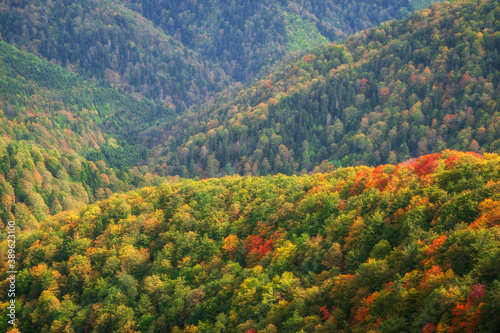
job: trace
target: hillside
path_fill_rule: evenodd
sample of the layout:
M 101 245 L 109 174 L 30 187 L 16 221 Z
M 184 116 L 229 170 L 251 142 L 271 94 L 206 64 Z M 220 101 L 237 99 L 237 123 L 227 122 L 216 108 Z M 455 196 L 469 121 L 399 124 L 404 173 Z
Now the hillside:
M 201 3 L 192 1 L 125 0 L 126 6 L 137 11 L 189 48 L 194 50 L 220 66 L 235 80 L 245 82 L 291 51 L 298 51 L 346 37 L 353 33 L 379 24 L 392 19 L 399 19 L 422 5 L 422 1 L 383 1 L 379 0 L 335 1 L 324 0 L 316 1 L 293 0 L 232 2 L 225 0 L 219 0 Z M 425 1 L 426 5 L 435 1 Z
M 133 132 L 165 113 L 164 108 L 144 99 L 142 103 L 115 89 L 87 81 L 80 76 L 17 49 L 5 43 L 0 42 L 0 163 L 0 217 L 3 221 L 16 220 L 20 228 L 32 228 L 49 215 L 107 198 L 113 193 L 135 189 L 141 186 L 157 184 L 166 179 L 147 174 L 147 169 L 131 169 L 144 163 L 147 157 L 146 148 L 127 145 L 125 139 L 133 139 Z
M 99 147 L 105 143 L 105 138 L 112 137 L 116 139 L 133 138 L 135 132 L 149 123 L 165 117 L 169 114 L 167 109 L 146 99 L 140 101 L 111 87 L 97 84 L 67 70 L 19 50 L 5 42 L 0 42 L 0 109 L 3 120 L 0 124 L 0 134 L 16 140 L 33 140 L 45 148 L 59 148 L 63 150 L 71 149 L 80 152 Z
M 0 37 L 6 42 L 93 79 L 102 80 L 121 88 L 139 98 L 144 97 L 160 101 L 180 112 L 190 107 L 210 102 L 215 95 L 236 83 L 250 80 L 286 54 L 322 44 L 387 20 L 403 17 L 417 5 L 410 1 L 347 1 L 335 2 L 328 0 L 317 1 L 312 4 L 306 1 L 261 1 L 233 2 L 221 0 L 200 4 L 195 1 L 107 0 L 90 0 L 71 2 L 60 0 L 1 0 L 0 5 Z
M 39 332 L 172 332 L 176 333 L 377 332 L 500 332 L 500 7 L 499 0 L 442 1 L 417 13 L 434 0 L 327 0 L 183 1 L 161 0 L 0 0 L 0 261 L 0 333 Z M 15 300 L 16 327 L 8 323 L 7 307 Z M 15 296 L 9 295 L 11 274 L 15 275 Z M 363 31 L 391 18 L 400 18 Z
M 147 125 L 168 118 L 176 105 L 183 105 L 181 109 L 205 100 L 227 85 L 227 81 L 213 82 L 217 77 L 195 51 L 191 51 L 138 14 L 117 2 L 106 1 L 102 2 L 88 1 L 79 3 L 32 1 L 1 1 L 0 6 L 0 36 L 11 44 L 0 42 L 0 131 L 2 138 L 0 145 L 0 216 L 4 222 L 14 218 L 22 229 L 36 228 L 38 222 L 53 214 L 105 199 L 113 194 L 166 180 L 150 173 L 148 167 L 142 167 L 147 158 L 147 149 L 142 146 L 130 146 L 126 142 L 134 143 L 136 134 Z M 287 25 L 289 32 L 301 38 L 291 38 L 291 48 L 307 47 L 311 36 L 307 30 L 313 27 L 307 21 L 299 22 L 297 15 L 288 14 L 287 19 L 296 23 Z M 194 82 L 212 80 L 212 86 L 200 91 Z M 52 63 L 15 48 L 12 44 L 50 60 Z M 163 82 L 158 85 L 152 84 L 155 79 Z M 316 28 L 315 37 L 320 36 Z
M 49 1 L 25 1 L 3 0 L 0 4 L 0 34 L 6 42 L 86 76 L 98 80 L 103 80 L 132 94 L 137 98 L 145 97 L 162 101 L 165 105 L 182 110 L 195 103 L 205 102 L 215 93 L 225 88 L 229 82 L 227 75 L 215 65 L 207 62 L 196 53 L 185 48 L 182 44 L 166 34 L 140 15 L 124 7 L 120 2 L 108 0 L 100 1 L 92 0 L 76 2 L 69 2 L 61 0 Z
M 174 122 L 155 125 L 139 135 L 139 143 L 152 148 L 157 172 L 203 177 L 237 173 L 241 175 L 279 173 L 289 174 L 312 171 L 324 161 L 330 164 L 343 165 L 395 163 L 448 148 L 479 152 L 499 152 L 500 136 L 498 105 L 500 76 L 499 33 L 500 6 L 497 0 L 440 3 L 400 21 L 391 22 L 349 37 L 345 42 L 321 47 L 297 59 L 284 62 L 268 76 L 237 93 L 223 96 L 212 106 L 180 117 Z M 158 163 L 157 155 L 165 156 Z M 156 140 L 161 135 L 168 140 Z
M 400 164 L 339 169 L 333 172 L 306 176 L 228 177 L 199 181 L 186 181 L 114 196 L 76 211 L 63 212 L 44 221 L 38 229 L 17 234 L 17 314 L 20 331 L 53 332 L 148 332 L 161 331 L 184 332 L 392 332 L 497 332 L 500 327 L 500 229 L 499 222 L 500 188 L 499 184 L 500 157 L 495 154 L 479 154 L 444 151 Z M 0 233 L 1 245 L 0 258 L 6 263 L 6 235 Z M 1 266 L 1 290 L 7 290 L 6 267 Z M 3 313 L 0 327 L 7 326 Z

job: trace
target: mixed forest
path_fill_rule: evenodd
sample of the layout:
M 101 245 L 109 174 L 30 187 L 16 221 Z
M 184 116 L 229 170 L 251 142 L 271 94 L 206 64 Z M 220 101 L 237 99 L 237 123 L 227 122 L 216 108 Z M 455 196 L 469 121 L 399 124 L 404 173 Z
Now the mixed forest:
M 138 98 L 145 97 L 162 101 L 165 105 L 181 112 L 187 108 L 210 101 L 214 94 L 236 84 L 248 81 L 288 53 L 343 38 L 352 33 L 394 18 L 402 18 L 409 12 L 426 4 L 430 0 L 366 1 L 307 1 L 299 0 L 247 1 L 243 2 L 222 0 L 203 2 L 192 1 L 112 0 L 67 1 L 63 0 L 1 0 L 0 5 L 0 34 L 5 42 L 76 72 L 121 88 Z
M 103 0 L 0 0 L 0 332 L 444 332 L 500 332 L 500 5 L 498 0 L 396 0 L 317 1 L 295 0 L 243 1 Z M 16 221 L 16 326 L 8 324 L 8 221 Z
M 253 85 L 229 96 L 225 95 L 214 105 L 202 111 L 198 110 L 169 123 L 154 125 L 139 135 L 139 143 L 153 148 L 157 155 L 163 154 L 156 172 L 203 178 L 236 173 L 242 175 L 264 175 L 270 173 L 292 174 L 312 171 L 324 161 L 339 166 L 362 165 L 378 165 L 382 163 L 396 163 L 425 154 L 441 151 L 446 148 L 478 152 L 495 152 L 500 148 L 498 120 L 500 70 L 498 22 L 500 15 L 498 1 L 439 3 L 404 20 L 392 22 L 355 34 L 341 43 L 327 45 L 290 61 L 284 61 L 272 72 Z M 157 136 L 168 137 L 158 142 Z
M 227 177 L 200 181 L 186 180 L 118 195 L 74 211 L 66 211 L 46 219 L 35 229 L 22 233 L 17 243 L 20 254 L 17 282 L 20 296 L 17 305 L 20 332 L 55 332 L 369 332 L 495 332 L 500 326 L 500 285 L 498 268 L 500 264 L 500 157 L 496 155 L 444 151 L 395 165 L 349 167 L 305 176 Z M 7 280 L 0 286 L 6 290 Z
M 158 184 L 166 180 L 147 172 L 147 168 L 137 168 L 141 161 L 147 160 L 147 148 L 133 146 L 120 139 L 126 131 L 131 138 L 132 129 L 129 122 L 133 121 L 138 129 L 164 110 L 151 102 L 137 100 L 116 90 L 88 81 L 68 71 L 20 51 L 0 41 L 0 94 L 0 114 L 2 118 L 0 125 L 0 217 L 3 221 L 16 220 L 21 228 L 32 226 L 49 215 L 106 198 L 113 193 L 130 190 L 141 186 Z M 104 154 L 112 161 L 110 165 L 106 164 Z M 99 153 L 91 152 L 99 147 Z

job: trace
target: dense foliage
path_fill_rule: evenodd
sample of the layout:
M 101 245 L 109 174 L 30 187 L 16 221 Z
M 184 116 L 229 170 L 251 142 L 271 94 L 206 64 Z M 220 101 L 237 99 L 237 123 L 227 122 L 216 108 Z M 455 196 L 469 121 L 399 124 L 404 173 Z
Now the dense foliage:
M 306 176 L 228 177 L 195 182 L 190 180 L 113 196 L 74 212 L 63 212 L 44 221 L 37 230 L 21 233 L 17 245 L 19 253 L 18 302 L 19 330 L 42 332 L 151 332 L 158 331 L 187 332 L 367 332 L 371 330 L 379 332 L 496 332 L 500 327 L 500 218 L 500 156 L 493 154 L 483 155 L 446 151 L 441 154 L 427 155 L 402 164 L 340 169 L 330 173 Z M 5 270 L 2 266 L 1 291 L 6 289 Z M 3 250 L 6 245 L 5 236 L 1 236 Z M 5 260 L 6 251 L 1 250 L 1 260 Z
M 2 221 L 16 220 L 19 229 L 35 228 L 40 221 L 63 210 L 70 210 L 108 197 L 114 193 L 127 191 L 145 186 L 159 184 L 166 179 L 155 176 L 147 172 L 148 168 L 130 166 L 113 169 L 107 166 L 102 159 L 96 159 L 95 163 L 84 158 L 72 151 L 62 151 L 54 149 L 43 149 L 29 141 L 14 141 L 3 138 L 0 141 L 0 154 L 2 158 L 0 162 L 0 217 Z
M 196 102 L 202 102 L 214 93 L 223 89 L 229 83 L 228 78 L 220 68 L 203 60 L 200 56 L 186 49 L 183 45 L 164 33 L 135 12 L 126 8 L 118 2 L 108 0 L 100 1 L 91 0 L 87 1 L 41 0 L 36 1 L 20 0 L 3 0 L 0 4 L 0 32 L 4 40 L 21 49 L 33 53 L 92 78 L 104 80 L 139 97 L 144 96 L 163 101 L 167 106 L 184 108 Z
M 338 1 L 324 0 L 319 1 L 287 0 L 265 1 L 261 0 L 251 1 L 237 1 L 219 0 L 206 2 L 167 0 L 126 0 L 128 6 L 144 15 L 167 33 L 219 65 L 237 81 L 244 81 L 251 78 L 263 68 L 268 66 L 291 50 L 301 50 L 331 41 L 346 37 L 354 32 L 374 26 L 391 19 L 401 18 L 418 5 L 407 0 L 394 1 L 368 0 L 351 1 L 347 0 Z
M 163 109 L 146 100 L 140 102 L 114 89 L 83 80 L 82 77 L 0 42 L 0 136 L 0 217 L 2 221 L 16 220 L 20 229 L 36 227 L 37 223 L 52 214 L 84 205 L 109 197 L 113 193 L 125 191 L 148 185 L 159 184 L 163 179 L 147 173 L 147 168 L 136 168 L 147 160 L 146 148 L 119 144 L 115 138 L 134 138 L 131 134 L 156 116 L 161 116 Z
M 339 43 L 302 51 L 388 19 L 402 17 L 435 1 L 431 0 L 317 1 L 293 0 L 255 1 L 51 0 L 0 0 L 0 147 L 0 262 L 0 332 L 416 332 L 500 332 L 500 155 L 500 112 L 500 7 L 499 0 L 471 0 L 440 3 L 407 18 L 358 33 Z M 9 220 L 16 220 L 16 328 L 7 323 L 8 257 L 6 227 Z M 285 55 L 268 76 L 239 88 Z M 165 178 L 158 175 L 178 175 L 206 180 Z
M 209 101 L 213 96 L 235 82 L 249 79 L 290 51 L 315 46 L 387 20 L 402 17 L 416 6 L 407 0 L 394 1 L 347 1 L 335 2 L 328 0 L 310 1 L 214 1 L 199 3 L 195 1 L 105 0 L 68 1 L 64 0 L 1 0 L 0 5 L 0 38 L 17 47 L 92 78 L 104 80 L 139 97 L 143 96 L 161 101 L 166 105 L 181 111 L 188 107 Z
M 33 140 L 45 148 L 65 150 L 71 149 L 79 152 L 98 147 L 105 143 L 108 137 L 133 140 L 136 133 L 150 122 L 168 115 L 168 110 L 146 99 L 140 101 L 115 89 L 87 81 L 80 76 L 21 51 L 6 43 L 0 41 L 0 115 L 3 119 L 0 123 L 0 134 L 16 140 Z
M 352 36 L 343 43 L 322 47 L 296 61 L 285 62 L 264 79 L 234 95 L 223 98 L 213 107 L 180 118 L 176 122 L 153 126 L 139 136 L 139 143 L 153 147 L 159 143 L 155 154 L 166 155 L 159 172 L 202 177 L 236 173 L 241 174 L 295 173 L 313 170 L 325 160 L 342 165 L 394 163 L 447 148 L 480 152 L 498 152 L 500 148 L 499 106 L 500 58 L 500 6 L 497 0 L 438 3 L 401 21 L 388 23 Z M 160 136 L 167 137 L 167 142 L 156 140 Z

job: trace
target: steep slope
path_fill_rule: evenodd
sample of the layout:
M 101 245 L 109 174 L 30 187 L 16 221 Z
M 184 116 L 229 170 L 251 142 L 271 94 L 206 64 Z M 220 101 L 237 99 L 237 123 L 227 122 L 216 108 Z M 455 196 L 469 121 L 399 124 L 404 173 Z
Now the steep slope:
M 150 184 L 156 184 L 163 180 L 138 169 L 128 172 L 130 168 L 143 164 L 147 156 L 147 150 L 143 147 L 135 147 L 124 144 L 124 139 L 133 137 L 132 132 L 163 114 L 164 109 L 145 99 L 141 102 L 114 89 L 83 80 L 80 76 L 19 50 L 0 41 L 0 199 L 0 217 L 3 221 L 16 220 L 20 228 L 31 228 L 48 215 L 106 198 L 112 193 L 124 191 Z M 96 153 L 96 148 L 108 155 L 104 159 Z M 108 166 L 118 167 L 116 172 Z M 107 160 L 107 165 L 101 160 Z
M 126 166 L 113 169 L 101 159 L 89 160 L 71 150 L 51 149 L 45 149 L 32 141 L 16 141 L 3 137 L 0 140 L 0 220 L 4 222 L 15 220 L 19 230 L 36 229 L 38 222 L 62 211 L 74 209 L 107 198 L 113 194 L 132 190 L 145 186 L 156 185 L 166 181 L 164 177 L 159 177 L 147 172 L 147 168 Z M 113 149 L 114 153 L 121 152 L 136 163 L 145 156 L 145 151 L 135 150 L 129 147 L 124 151 L 118 147 Z
M 261 1 L 233 2 L 225 0 L 212 1 L 201 4 L 195 1 L 109 0 L 89 0 L 73 2 L 62 0 L 1 0 L 0 5 L 0 36 L 4 41 L 91 78 L 104 80 L 138 96 L 162 101 L 167 105 L 181 111 L 192 106 L 209 102 L 214 95 L 237 82 L 249 80 L 287 53 L 323 44 L 329 39 L 345 38 L 348 34 L 390 19 L 402 17 L 415 8 L 409 0 L 391 1 L 380 0 L 374 1 L 361 0 L 335 2 L 328 0 L 317 1 L 312 4 L 308 1 Z
M 110 135 L 117 137 L 133 137 L 133 132 L 158 118 L 165 117 L 168 112 L 163 106 L 155 104 L 147 100 L 139 101 L 110 87 L 102 86 L 64 69 L 21 51 L 6 43 L 0 41 L 0 108 L 3 120 L 0 124 L 0 134 L 16 140 L 33 140 L 45 148 L 60 148 L 64 150 L 71 149 L 80 152 L 101 146 Z
M 155 27 L 136 12 L 129 10 L 118 2 L 108 0 L 100 1 L 91 0 L 77 2 L 40 0 L 34 1 L 3 0 L 0 4 L 0 33 L 6 42 L 85 75 L 90 78 L 103 79 L 110 83 L 138 96 L 143 96 L 163 101 L 167 105 L 183 109 L 195 103 L 204 102 L 216 92 L 222 90 L 229 82 L 228 77 L 216 65 L 205 62 L 201 57 Z
M 500 128 L 498 122 L 500 67 L 499 48 L 500 8 L 498 0 L 441 3 L 398 22 L 392 22 L 349 37 L 344 43 L 325 46 L 297 59 L 283 63 L 267 77 L 236 94 L 224 97 L 213 107 L 179 118 L 176 122 L 150 128 L 139 137 L 140 142 L 151 147 L 160 143 L 156 154 L 164 154 L 162 169 L 165 173 L 205 177 L 233 173 L 245 174 L 292 173 L 312 170 L 325 160 L 341 165 L 394 163 L 424 154 L 450 148 L 470 151 L 499 151 Z M 165 143 L 155 140 L 161 133 L 169 137 Z
M 500 285 L 500 188 L 499 184 L 500 157 L 494 153 L 483 155 L 446 151 L 441 154 L 427 155 L 403 164 L 340 169 L 330 173 L 306 176 L 230 177 L 195 182 L 190 180 L 115 196 L 74 212 L 64 212 L 43 222 L 39 229 L 17 234 L 16 251 L 18 255 L 17 304 L 18 330 L 43 332 L 91 331 L 102 332 L 146 332 L 161 331 L 184 332 L 436 332 L 496 332 L 500 327 L 499 309 Z M 0 234 L 1 244 L 0 259 L 6 261 L 6 235 Z M 0 268 L 2 290 L 7 290 L 6 267 Z M 0 300 L 7 301 L 3 292 Z
M 412 1 L 405 0 L 395 1 L 368 0 L 346 1 L 335 1 L 325 0 L 315 1 L 293 0 L 265 1 L 261 0 L 240 2 L 221 0 L 200 3 L 196 1 L 125 0 L 128 6 L 137 11 L 190 48 L 195 50 L 220 66 L 237 81 L 245 81 L 251 78 L 261 70 L 291 51 L 301 50 L 324 43 L 328 40 L 332 41 L 392 19 L 398 19 L 415 9 Z

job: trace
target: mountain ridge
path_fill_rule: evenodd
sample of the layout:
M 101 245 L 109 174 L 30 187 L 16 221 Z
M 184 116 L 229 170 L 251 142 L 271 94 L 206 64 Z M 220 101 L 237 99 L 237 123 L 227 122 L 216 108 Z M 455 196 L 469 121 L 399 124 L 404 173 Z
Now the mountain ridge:
M 303 56 L 300 60 L 283 63 L 271 74 L 212 107 L 189 113 L 173 122 L 152 128 L 139 137 L 139 142 L 146 143 L 151 138 L 149 145 L 171 157 L 163 159 L 166 173 L 203 177 L 209 175 L 234 173 L 279 172 L 288 174 L 312 170 L 330 156 L 332 162 L 343 165 L 392 163 L 447 148 L 480 151 L 497 151 L 497 131 L 496 126 L 499 73 L 496 48 L 498 11 L 494 1 L 483 1 L 477 5 L 473 2 L 439 3 L 402 21 L 391 22 L 349 37 L 346 42 L 323 47 Z M 167 133 L 167 143 L 155 142 L 147 132 Z M 463 15 L 459 24 L 449 25 L 455 15 Z M 207 157 L 211 157 L 212 171 L 208 172 Z M 287 162 L 288 166 L 275 166 Z
M 320 43 L 323 31 L 348 32 L 348 24 L 374 22 L 369 16 L 406 15 L 409 7 L 422 6 L 430 1 L 377 1 L 373 7 L 367 1 L 255 1 L 245 19 L 235 16 L 246 8 L 241 2 L 220 9 L 200 23 L 191 8 L 200 10 L 198 1 L 164 2 L 179 5 L 172 37 L 120 1 L 92 0 L 85 2 L 0 0 L 0 32 L 21 47 L 0 43 L 0 227 L 16 224 L 16 328 L 10 325 L 5 314 L 11 297 L 0 291 L 0 332 L 247 332 L 497 332 L 500 328 L 500 155 L 499 103 L 500 99 L 500 6 L 497 0 L 443 2 L 408 17 L 357 33 L 344 41 L 288 55 L 271 73 L 244 86 L 227 73 L 243 66 L 223 44 L 245 47 L 237 37 L 239 28 L 281 26 L 293 36 L 271 42 L 303 49 L 305 38 Z M 77 45 L 91 65 L 88 72 L 60 59 L 76 59 L 67 45 Z M 209 23 L 215 52 L 211 61 L 196 30 Z M 273 7 L 271 13 L 303 13 L 303 21 L 275 16 L 262 23 L 260 9 Z M 10 260 L 12 233 L 0 233 L 0 260 Z M 19 49 L 44 47 L 46 53 L 56 55 L 50 63 Z M 0 266 L 0 290 L 9 291 L 7 264 Z M 340 16 L 361 9 L 352 21 L 332 21 L 334 6 Z M 280 34 L 255 28 L 257 42 Z M 192 50 L 181 42 L 187 30 L 194 34 Z M 269 53 L 249 39 L 253 55 Z M 49 39 L 41 40 L 48 22 L 53 22 Z M 157 74 L 166 81 L 155 87 Z M 14 22 L 8 34 L 5 22 Z M 181 27 L 191 21 L 201 25 Z M 157 9 L 160 19 L 169 17 Z
M 0 4 L 0 33 L 4 40 L 18 47 L 66 67 L 87 77 L 105 81 L 135 95 L 161 101 L 179 112 L 209 102 L 219 92 L 238 83 L 246 82 L 266 69 L 269 64 L 279 59 L 286 53 L 287 45 L 313 46 L 325 41 L 325 37 L 334 39 L 334 29 L 348 33 L 368 25 L 374 25 L 385 19 L 405 16 L 398 10 L 404 6 L 410 10 L 413 5 L 406 1 L 401 1 L 394 4 L 383 1 L 371 2 L 353 9 L 352 4 L 344 3 L 336 5 L 326 0 L 310 8 L 309 4 L 292 1 L 281 4 L 277 1 L 238 4 L 234 3 L 208 4 L 201 11 L 195 3 L 140 1 L 88 1 L 72 3 L 61 0 L 48 1 L 43 0 L 31 1 L 3 0 Z M 303 17 L 304 27 L 287 18 L 287 13 L 298 14 L 302 12 L 312 13 Z M 341 25 L 340 29 L 331 27 L 334 18 Z M 366 19 L 357 18 L 362 13 Z M 151 21 L 140 13 L 147 14 Z M 305 31 L 309 24 L 311 31 Z M 324 35 L 316 29 L 323 29 Z M 290 30 L 295 32 L 289 37 Z M 316 28 L 316 21 L 321 22 Z
M 259 332 L 325 332 L 329 331 L 358 332 L 373 329 L 413 332 L 462 329 L 494 332 L 500 325 L 497 302 L 500 289 L 498 281 L 499 243 L 498 207 L 500 195 L 498 179 L 499 155 L 445 151 L 438 154 L 426 155 L 403 164 L 374 167 L 351 167 L 314 175 L 252 177 L 230 176 L 199 181 L 187 180 L 117 195 L 75 211 L 63 212 L 44 221 L 37 230 L 27 231 L 19 236 L 17 250 L 20 254 L 17 283 L 20 296 L 17 308 L 20 329 L 57 332 L 65 330 L 142 331 L 171 330 L 175 332 L 232 331 Z

